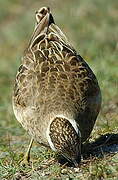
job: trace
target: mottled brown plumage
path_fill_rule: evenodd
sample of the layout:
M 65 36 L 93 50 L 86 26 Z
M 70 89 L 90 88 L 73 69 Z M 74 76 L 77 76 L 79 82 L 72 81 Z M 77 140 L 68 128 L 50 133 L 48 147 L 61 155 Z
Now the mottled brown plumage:
M 36 17 L 37 23 L 35 29 L 28 46 L 24 53 L 21 66 L 20 66 L 17 74 L 14 88 L 13 101 L 13 107 L 15 115 L 17 119 L 28 132 L 31 136 L 39 142 L 49 146 L 50 145 L 52 149 L 56 149 L 57 133 L 58 131 L 60 138 L 64 131 L 67 137 L 65 140 L 65 144 L 70 143 L 70 148 L 72 144 L 71 141 L 75 142 L 73 149 L 74 152 L 74 146 L 77 151 L 76 145 L 78 147 L 81 145 L 80 141 L 84 142 L 89 136 L 93 128 L 96 119 L 100 109 L 101 103 L 101 98 L 100 89 L 96 78 L 94 74 L 87 64 L 83 59 L 74 49 L 70 44 L 65 36 L 59 28 L 54 22 L 53 17 L 51 13 L 49 8 L 45 7 L 36 12 Z M 64 152 L 64 145 L 61 149 L 61 142 L 57 142 L 58 146 L 60 143 L 60 153 L 62 148 Z M 55 132 L 53 135 L 52 125 L 55 126 Z M 60 129 L 57 125 L 59 120 Z M 58 120 L 55 124 L 55 119 Z

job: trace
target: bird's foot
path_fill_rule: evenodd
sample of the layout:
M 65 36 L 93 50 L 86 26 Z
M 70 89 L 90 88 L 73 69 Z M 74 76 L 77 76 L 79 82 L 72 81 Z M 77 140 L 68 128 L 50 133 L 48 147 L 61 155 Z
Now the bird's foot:
M 33 142 L 33 137 L 30 142 L 29 146 L 26 153 L 25 154 L 22 161 L 21 160 L 20 165 L 25 167 L 31 164 L 30 157 L 30 152 Z
M 21 161 L 20 160 L 20 165 L 24 167 L 26 167 L 30 165 L 31 164 L 30 157 L 26 155 L 25 155 Z

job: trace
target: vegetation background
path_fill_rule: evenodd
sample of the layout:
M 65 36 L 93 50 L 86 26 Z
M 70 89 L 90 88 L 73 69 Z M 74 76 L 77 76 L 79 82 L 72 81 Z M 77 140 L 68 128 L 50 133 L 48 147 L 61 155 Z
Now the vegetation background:
M 101 88 L 103 101 L 100 115 L 99 115 L 95 126 L 90 138 L 92 140 L 105 133 L 118 133 L 118 1 L 116 0 L 62 0 L 0 0 L 0 180 L 17 179 L 27 180 L 31 179 L 35 180 L 42 179 L 94 179 L 118 179 L 118 153 L 110 154 L 103 154 L 103 157 L 92 157 L 82 162 L 79 168 L 66 167 L 59 164 L 55 159 L 55 154 L 45 148 L 35 144 L 32 149 L 32 158 L 33 160 L 31 166 L 24 168 L 19 165 L 19 161 L 21 160 L 29 142 L 29 137 L 25 131 L 16 120 L 13 113 L 11 96 L 12 97 L 13 84 L 18 67 L 20 63 L 23 52 L 26 47 L 34 28 L 35 20 L 35 11 L 44 6 L 49 6 L 51 9 L 55 19 L 55 21 L 67 36 L 75 48 L 88 63 L 95 73 L 98 79 Z

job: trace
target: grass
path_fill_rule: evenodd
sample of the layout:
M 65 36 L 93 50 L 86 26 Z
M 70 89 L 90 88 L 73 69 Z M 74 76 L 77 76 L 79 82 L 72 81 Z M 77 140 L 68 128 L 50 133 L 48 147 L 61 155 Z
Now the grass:
M 118 27 L 117 23 L 118 15 L 118 5 L 117 1 L 105 0 L 92 0 L 58 1 L 40 0 L 42 1 L 23 0 L 19 1 L 15 0 L 11 1 L 7 0 L 1 0 L 0 3 L 0 76 L 0 179 L 4 180 L 17 179 L 24 179 L 28 180 L 31 179 L 35 180 L 42 179 L 78 179 L 82 180 L 86 179 L 90 180 L 101 179 L 118 179 L 118 153 L 110 154 L 105 154 L 101 157 L 91 157 L 82 161 L 79 168 L 67 167 L 59 164 L 56 159 L 56 155 L 52 152 L 43 147 L 41 147 L 37 144 L 34 144 L 32 151 L 32 156 L 33 162 L 30 167 L 20 167 L 19 162 L 22 158 L 29 141 L 29 137 L 21 126 L 16 120 L 13 113 L 11 100 L 14 78 L 19 65 L 21 57 L 33 30 L 34 26 L 34 11 L 43 6 L 50 6 L 54 14 L 55 20 L 68 37 L 75 48 L 87 61 L 96 74 L 101 88 L 103 101 L 101 111 L 93 131 L 89 140 L 94 140 L 99 136 L 106 133 L 118 133 L 118 69 L 117 65 L 118 53 L 118 35 L 117 37 Z

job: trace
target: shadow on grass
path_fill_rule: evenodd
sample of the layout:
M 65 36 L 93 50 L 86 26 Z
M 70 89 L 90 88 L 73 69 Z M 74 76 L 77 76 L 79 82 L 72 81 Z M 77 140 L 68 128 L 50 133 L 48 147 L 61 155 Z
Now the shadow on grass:
M 86 160 L 90 158 L 98 157 L 103 158 L 105 154 L 109 154 L 118 152 L 118 134 L 108 133 L 109 134 L 102 135 L 94 141 L 90 143 L 86 143 L 82 145 L 82 152 L 83 160 Z M 69 162 L 67 162 L 67 161 L 64 157 L 60 156 L 58 156 L 58 162 L 62 164 L 68 164 L 66 165 L 70 167 L 74 165 L 73 164 Z

